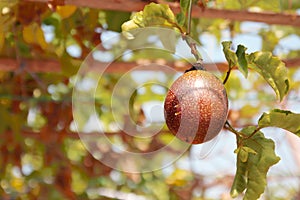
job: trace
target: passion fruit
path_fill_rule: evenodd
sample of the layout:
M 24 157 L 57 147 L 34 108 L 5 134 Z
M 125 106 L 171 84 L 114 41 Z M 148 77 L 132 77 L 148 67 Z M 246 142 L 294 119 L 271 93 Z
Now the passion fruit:
M 174 135 L 181 140 L 191 144 L 198 144 L 206 142 L 214 138 L 221 130 L 226 122 L 228 111 L 228 100 L 226 91 L 223 84 L 216 76 L 209 72 L 204 70 L 190 70 L 185 73 L 176 80 L 171 86 L 165 99 L 164 107 L 166 124 L 173 135 Z

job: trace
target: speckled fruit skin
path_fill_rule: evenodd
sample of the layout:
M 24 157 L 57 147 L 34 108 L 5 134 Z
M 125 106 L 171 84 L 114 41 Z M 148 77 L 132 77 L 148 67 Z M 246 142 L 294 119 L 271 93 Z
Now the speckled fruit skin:
M 181 140 L 191 144 L 199 144 L 211 140 L 220 132 L 226 121 L 228 110 L 228 100 L 225 88 L 220 80 L 214 75 L 209 72 L 202 70 L 193 70 L 187 72 L 178 78 L 171 86 L 167 94 L 164 105 L 166 123 L 169 129 L 175 136 Z

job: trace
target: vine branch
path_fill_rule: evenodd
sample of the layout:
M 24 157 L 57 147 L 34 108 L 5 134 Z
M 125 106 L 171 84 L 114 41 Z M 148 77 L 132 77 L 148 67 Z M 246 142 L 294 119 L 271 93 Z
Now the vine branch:
M 182 36 L 183 40 L 187 43 L 191 50 L 191 52 L 195 58 L 196 59 L 196 63 L 199 64 L 204 70 L 203 64 L 203 60 L 201 55 L 197 49 L 196 44 L 190 37 L 187 36 L 190 34 L 191 29 L 192 11 L 192 0 L 189 0 L 189 6 L 187 16 L 187 31 L 186 33 L 182 32 Z

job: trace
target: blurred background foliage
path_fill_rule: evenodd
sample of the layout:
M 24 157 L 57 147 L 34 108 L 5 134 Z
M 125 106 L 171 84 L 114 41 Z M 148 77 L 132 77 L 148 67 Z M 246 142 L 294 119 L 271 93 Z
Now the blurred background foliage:
M 192 153 L 193 147 L 178 160 L 166 169 L 142 174 L 131 174 L 112 169 L 97 160 L 86 150 L 77 133 L 72 114 L 72 92 L 76 73 L 83 61 L 96 46 L 100 53 L 99 58 L 101 62 L 108 62 L 131 45 L 121 38 L 109 47 L 102 45 L 103 41 L 121 31 L 121 24 L 129 19 L 132 13 L 114 10 L 106 10 L 70 5 L 63 5 L 64 1 L 55 0 L 46 2 L 14 0 L 1 0 L 0 5 L 0 167 L 0 199 L 6 199 L 159 199 L 230 199 L 228 195 L 234 173 L 234 161 L 232 160 L 229 171 L 223 170 L 212 175 L 196 170 L 187 163 L 194 158 Z M 221 49 L 220 42 L 225 39 L 233 41 L 235 46 L 245 38 L 255 37 L 259 43 L 256 50 L 270 51 L 282 59 L 300 59 L 300 28 L 290 26 L 270 25 L 262 23 L 256 23 L 247 28 L 246 22 L 222 19 L 199 18 L 192 21 L 192 36 L 204 48 L 217 47 L 212 50 Z M 291 91 L 283 103 L 278 104 L 272 91 L 262 78 L 250 72 L 247 80 L 238 72 L 233 72 L 229 82 L 226 86 L 230 101 L 229 119 L 235 127 L 240 128 L 244 125 L 254 124 L 261 113 L 275 107 L 290 109 L 300 113 L 299 103 L 300 73 L 298 65 L 289 67 L 289 75 L 291 80 Z M 147 152 L 167 144 L 173 137 L 164 125 L 161 131 L 163 133 L 147 140 L 140 141 L 133 137 L 124 134 L 112 122 L 114 118 L 110 105 L 114 87 L 124 73 L 116 71 L 112 73 L 105 73 L 101 81 L 97 82 L 97 76 L 90 75 L 90 81 L 97 85 L 95 106 L 105 131 L 114 143 L 123 143 L 129 151 Z M 298 0 L 276 0 L 252 1 L 238 0 L 201 0 L 196 2 L 199 6 L 210 8 L 300 14 L 300 4 Z M 130 118 L 138 124 L 152 123 L 145 105 L 150 102 L 163 102 L 167 90 L 163 87 L 158 88 L 152 85 L 144 85 L 132 94 Z M 150 54 L 146 51 L 133 51 L 130 55 L 121 57 L 117 61 L 122 63 L 131 62 L 143 63 L 151 61 L 166 63 L 175 59 L 169 55 L 159 51 Z M 263 199 L 299 199 L 300 188 L 289 186 L 281 187 L 282 192 L 278 194 L 278 185 L 270 184 Z M 37 72 L 29 67 L 30 60 L 53 60 L 59 62 L 60 70 L 53 72 L 49 71 Z M 137 75 L 146 74 L 147 80 L 170 85 L 179 74 L 171 75 L 154 71 L 144 71 Z M 90 126 L 88 120 L 92 116 L 84 116 L 89 113 L 83 109 L 74 112 L 82 117 L 78 128 L 88 132 L 97 132 L 97 129 Z M 210 157 L 218 155 L 226 159 L 227 153 L 233 154 L 234 145 L 231 150 L 217 149 Z M 278 171 L 274 181 L 278 184 L 278 177 L 291 176 L 295 178 L 296 174 L 282 174 Z M 5 70 L 12 60 L 18 65 L 12 70 Z M 210 55 L 215 62 L 225 61 L 224 57 Z M 217 168 L 216 164 L 208 159 L 206 167 Z M 142 84 L 132 75 L 129 82 Z M 157 123 L 164 124 L 163 119 L 157 119 Z M 233 137 L 224 130 L 225 137 Z M 121 117 L 123 127 L 127 121 Z M 42 61 L 37 68 L 44 68 Z M 124 112 L 121 105 L 119 113 Z M 122 91 L 126 92 L 127 84 Z

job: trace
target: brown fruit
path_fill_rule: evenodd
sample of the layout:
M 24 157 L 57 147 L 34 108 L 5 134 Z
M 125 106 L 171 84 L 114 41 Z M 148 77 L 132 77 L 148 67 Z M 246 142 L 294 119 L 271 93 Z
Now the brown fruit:
M 164 105 L 166 123 L 170 131 L 179 139 L 188 143 L 199 144 L 211 140 L 220 132 L 226 121 L 228 110 L 228 101 L 226 91 L 221 81 L 215 76 L 209 72 L 202 70 L 193 70 L 187 72 L 177 79 L 171 86 L 167 94 Z

